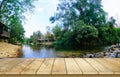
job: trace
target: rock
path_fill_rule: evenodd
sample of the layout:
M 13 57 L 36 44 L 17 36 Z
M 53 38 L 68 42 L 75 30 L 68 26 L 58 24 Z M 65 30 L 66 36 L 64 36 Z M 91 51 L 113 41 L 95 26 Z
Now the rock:
M 108 57 L 111 58 L 115 58 L 115 54 L 113 53 L 109 53 Z
M 109 52 L 106 52 L 105 55 L 108 56 L 109 56 Z
M 95 56 L 92 54 L 87 54 L 88 59 L 89 58 L 93 58 Z
M 113 48 L 114 52 L 115 51 L 119 50 L 119 48 Z
M 95 54 L 95 58 L 103 58 L 104 56 L 104 52 L 100 52 Z
M 117 46 L 115 45 L 111 45 L 111 48 L 115 48 Z
M 116 58 L 120 58 L 120 52 L 117 52 L 115 56 Z

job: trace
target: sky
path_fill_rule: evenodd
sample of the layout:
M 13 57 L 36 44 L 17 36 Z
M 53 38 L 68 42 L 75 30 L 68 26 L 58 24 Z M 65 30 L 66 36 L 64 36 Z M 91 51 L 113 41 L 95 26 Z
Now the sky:
M 56 10 L 57 4 L 60 2 L 57 0 L 38 0 L 38 1 L 34 3 L 35 7 L 33 10 L 34 10 L 33 13 L 25 13 L 26 20 L 25 21 L 23 24 L 25 26 L 23 26 L 26 32 L 25 33 L 25 37 L 30 37 L 30 35 L 34 34 L 32 33 L 36 31 L 40 31 L 44 34 L 45 34 L 47 29 L 45 28 L 48 26 L 52 27 L 54 24 L 51 24 L 49 20 L 50 17 L 53 16 Z
M 107 12 L 109 17 L 113 16 L 115 19 L 120 21 L 120 0 L 102 0 L 103 9 Z
M 30 37 L 30 35 L 34 34 L 32 33 L 36 31 L 40 31 L 44 34 L 45 34 L 47 29 L 46 27 L 48 26 L 53 27 L 54 25 L 55 24 L 51 24 L 49 20 L 50 17 L 53 16 L 56 11 L 57 4 L 59 3 L 59 0 L 39 0 L 36 2 L 34 2 L 35 8 L 32 10 L 34 10 L 33 13 L 30 13 L 28 12 L 24 14 L 26 18 L 25 22 L 22 24 L 25 26 L 23 26 L 26 32 L 25 33 L 25 37 Z M 109 17 L 113 16 L 115 19 L 120 21 L 120 0 L 102 0 L 103 9 L 108 13 Z

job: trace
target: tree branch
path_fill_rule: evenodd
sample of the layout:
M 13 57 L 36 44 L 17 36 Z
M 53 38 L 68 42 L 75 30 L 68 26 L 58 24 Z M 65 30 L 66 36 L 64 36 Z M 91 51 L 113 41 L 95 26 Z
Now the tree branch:
M 2 1 L 0 5 L 0 12 L 2 10 L 2 6 L 6 0 L 2 0 Z

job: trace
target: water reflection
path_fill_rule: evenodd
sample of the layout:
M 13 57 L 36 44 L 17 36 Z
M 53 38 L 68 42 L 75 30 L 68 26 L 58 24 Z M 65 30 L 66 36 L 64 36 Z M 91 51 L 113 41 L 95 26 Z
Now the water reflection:
M 54 49 L 45 47 L 46 46 L 34 46 L 24 45 L 22 49 L 23 53 L 23 57 L 26 58 L 46 58 L 55 57 L 54 52 L 56 51 Z
M 60 50 L 56 49 L 52 46 L 50 45 L 30 45 L 32 46 L 27 45 L 23 45 L 22 49 L 23 55 L 22 57 L 25 58 L 49 58 L 64 57 L 82 57 L 80 58 L 85 57 L 83 56 L 89 53 L 93 53 L 100 52 L 104 51 L 104 48 L 99 47 L 95 48 L 83 48 L 79 50 L 62 50 L 64 49 Z

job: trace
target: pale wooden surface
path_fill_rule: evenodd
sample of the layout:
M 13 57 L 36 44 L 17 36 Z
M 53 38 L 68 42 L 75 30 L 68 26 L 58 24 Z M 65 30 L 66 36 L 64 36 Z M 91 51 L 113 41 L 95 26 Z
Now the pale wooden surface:
M 83 59 L 77 58 L 75 58 L 75 60 L 80 68 L 82 70 L 83 74 L 98 74 L 98 73 L 88 62 Z M 87 67 L 87 68 L 86 69 L 86 67 Z
M 37 70 L 39 69 L 41 64 L 43 63 L 44 59 L 35 59 L 32 63 L 27 66 L 21 73 L 22 74 L 36 74 Z
M 70 76 L 68 75 L 73 75 L 72 77 L 76 76 L 75 75 L 79 77 L 104 77 L 104 75 L 106 75 L 105 77 L 120 77 L 120 59 L 118 58 L 47 58 L 35 59 L 15 58 L 11 58 L 7 59 L 7 58 L 5 59 L 0 59 L 0 77 L 2 77 L 4 74 L 4 77 L 7 77 L 7 75 L 9 75 L 8 77 L 12 76 L 10 75 L 20 75 L 20 77 L 27 77 L 28 74 L 29 75 L 32 77 L 35 75 L 39 77 L 39 75 L 44 77 L 44 75 L 49 75 L 49 77 L 53 77 L 57 75 L 60 75 L 57 77 L 61 77 L 63 75 L 67 75 L 64 77 Z M 25 75 L 27 75 L 26 76 L 22 76 Z
M 45 59 L 40 68 L 38 69 L 37 74 L 51 74 L 52 70 L 52 68 L 54 60 L 53 58 L 47 58 L 49 59 Z
M 97 71 L 98 71 L 98 74 L 114 74 L 114 72 L 108 68 L 103 65 L 104 63 L 105 65 L 105 63 L 101 61 L 105 59 L 98 59 L 102 62 L 97 62 L 97 61 L 93 59 L 87 58 L 88 59 L 84 59 L 91 65 L 92 65 L 93 68 Z M 109 62 L 108 61 L 108 63 L 109 63 Z
M 70 74 L 82 74 L 82 72 L 79 67 L 78 65 L 73 58 L 66 58 L 65 60 L 67 73 Z
M 52 74 L 66 74 L 66 71 L 64 58 L 56 58 L 53 65 Z

